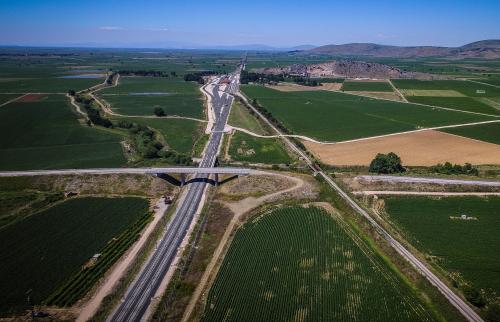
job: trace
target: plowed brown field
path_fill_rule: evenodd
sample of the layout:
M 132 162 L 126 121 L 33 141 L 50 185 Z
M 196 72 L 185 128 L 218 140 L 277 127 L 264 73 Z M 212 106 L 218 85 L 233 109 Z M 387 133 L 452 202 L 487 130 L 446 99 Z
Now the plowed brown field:
M 303 145 L 324 163 L 334 165 L 368 165 L 377 153 L 383 153 L 394 152 L 400 156 L 404 165 L 425 166 L 435 165 L 439 163 L 449 162 L 463 164 L 467 162 L 477 165 L 484 164 L 500 164 L 500 145 L 480 141 L 436 131 L 430 130 L 365 140 L 327 145 L 303 141 Z

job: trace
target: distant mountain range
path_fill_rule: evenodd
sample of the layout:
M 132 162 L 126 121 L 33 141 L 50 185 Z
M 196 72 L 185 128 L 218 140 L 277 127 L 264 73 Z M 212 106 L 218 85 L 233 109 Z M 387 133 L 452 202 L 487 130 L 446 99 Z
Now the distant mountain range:
M 311 45 L 302 45 L 290 47 L 275 47 L 267 45 L 259 44 L 247 44 L 249 45 L 244 45 L 222 46 L 217 46 L 209 47 L 205 46 L 204 49 L 208 49 L 231 50 L 236 50 L 257 51 L 304 51 L 312 49 L 317 48 L 317 46 Z
M 310 49 L 306 53 L 321 54 L 325 54 L 337 56 L 361 56 L 384 57 L 395 57 L 404 58 L 431 57 L 436 56 L 445 57 L 468 58 L 477 58 L 496 59 L 500 58 L 500 40 L 485 40 L 475 42 L 459 47 L 413 46 L 409 47 L 382 45 L 370 43 L 355 43 L 339 45 L 326 45 Z

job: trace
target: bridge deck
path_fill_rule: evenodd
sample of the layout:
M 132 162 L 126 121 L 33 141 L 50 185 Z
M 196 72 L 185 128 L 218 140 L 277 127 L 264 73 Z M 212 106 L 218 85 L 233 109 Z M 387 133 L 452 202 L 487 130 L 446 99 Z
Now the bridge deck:
M 0 177 L 32 176 L 53 175 L 68 175 L 91 174 L 157 174 L 161 173 L 180 174 L 223 174 L 246 175 L 251 174 L 254 170 L 245 168 L 223 167 L 208 168 L 184 167 L 155 167 L 151 168 L 107 168 L 85 169 L 73 169 L 51 170 L 40 170 L 18 171 L 0 171 Z

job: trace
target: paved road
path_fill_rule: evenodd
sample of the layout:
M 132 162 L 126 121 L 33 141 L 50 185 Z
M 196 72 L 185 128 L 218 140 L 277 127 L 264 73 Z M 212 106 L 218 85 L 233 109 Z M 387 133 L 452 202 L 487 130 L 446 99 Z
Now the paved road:
M 138 276 L 133 282 L 127 291 L 119 307 L 111 314 L 110 321 L 140 321 L 143 317 L 150 304 L 151 299 L 159 287 L 177 253 L 179 247 L 187 232 L 199 205 L 207 184 L 203 182 L 196 182 L 188 186 L 184 199 L 175 212 L 164 235 L 157 248 L 147 261 Z M 216 117 L 216 121 L 203 158 L 200 164 L 201 168 L 214 167 L 223 134 L 222 132 L 227 122 L 233 98 L 232 96 L 218 91 L 218 86 L 214 86 L 210 95 Z M 208 174 L 197 174 L 195 178 L 206 178 Z M 235 77 L 234 73 L 231 77 Z
M 73 175 L 96 174 L 96 175 L 103 174 L 152 174 L 152 175 L 164 173 L 177 174 L 223 174 L 246 175 L 253 173 L 255 170 L 245 168 L 227 167 L 219 167 L 215 168 L 206 166 L 202 168 L 201 164 L 200 167 L 162 167 L 140 168 L 105 168 L 83 169 L 44 170 L 11 171 L 0 171 L 0 177 L 34 176 L 51 175 Z
M 479 322 L 483 321 L 481 317 L 460 297 L 456 294 L 431 271 L 417 258 L 400 243 L 394 238 L 382 227 L 362 208 L 327 175 L 316 165 L 315 166 L 306 154 L 292 143 L 287 137 L 281 137 L 290 147 L 294 151 L 301 156 L 301 157 L 316 174 L 320 175 L 332 188 L 339 193 L 346 202 L 359 214 L 366 218 L 370 223 L 381 235 L 385 237 L 388 243 L 404 258 L 421 273 L 424 277 L 440 291 L 448 300 L 468 321 Z M 283 134 L 255 108 L 251 105 L 245 97 L 239 93 L 234 93 L 244 100 L 262 120 L 268 124 L 279 136 Z
M 451 179 L 429 178 L 415 177 L 397 176 L 393 176 L 385 175 L 375 176 L 366 175 L 362 176 L 358 176 L 355 178 L 370 182 L 377 181 L 391 182 L 410 183 L 431 183 L 443 185 L 472 185 L 487 186 L 500 187 L 500 181 L 492 181 L 470 180 Z

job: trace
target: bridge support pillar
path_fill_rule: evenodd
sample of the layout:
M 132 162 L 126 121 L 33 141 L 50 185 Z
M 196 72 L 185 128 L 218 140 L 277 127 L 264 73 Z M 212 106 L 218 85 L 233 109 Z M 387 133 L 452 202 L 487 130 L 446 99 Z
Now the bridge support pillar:
M 181 173 L 180 176 L 180 186 L 183 187 L 185 185 L 186 181 L 186 175 L 183 173 Z
M 219 175 L 220 174 L 216 173 L 214 175 L 215 182 L 215 186 L 218 186 L 219 182 Z

